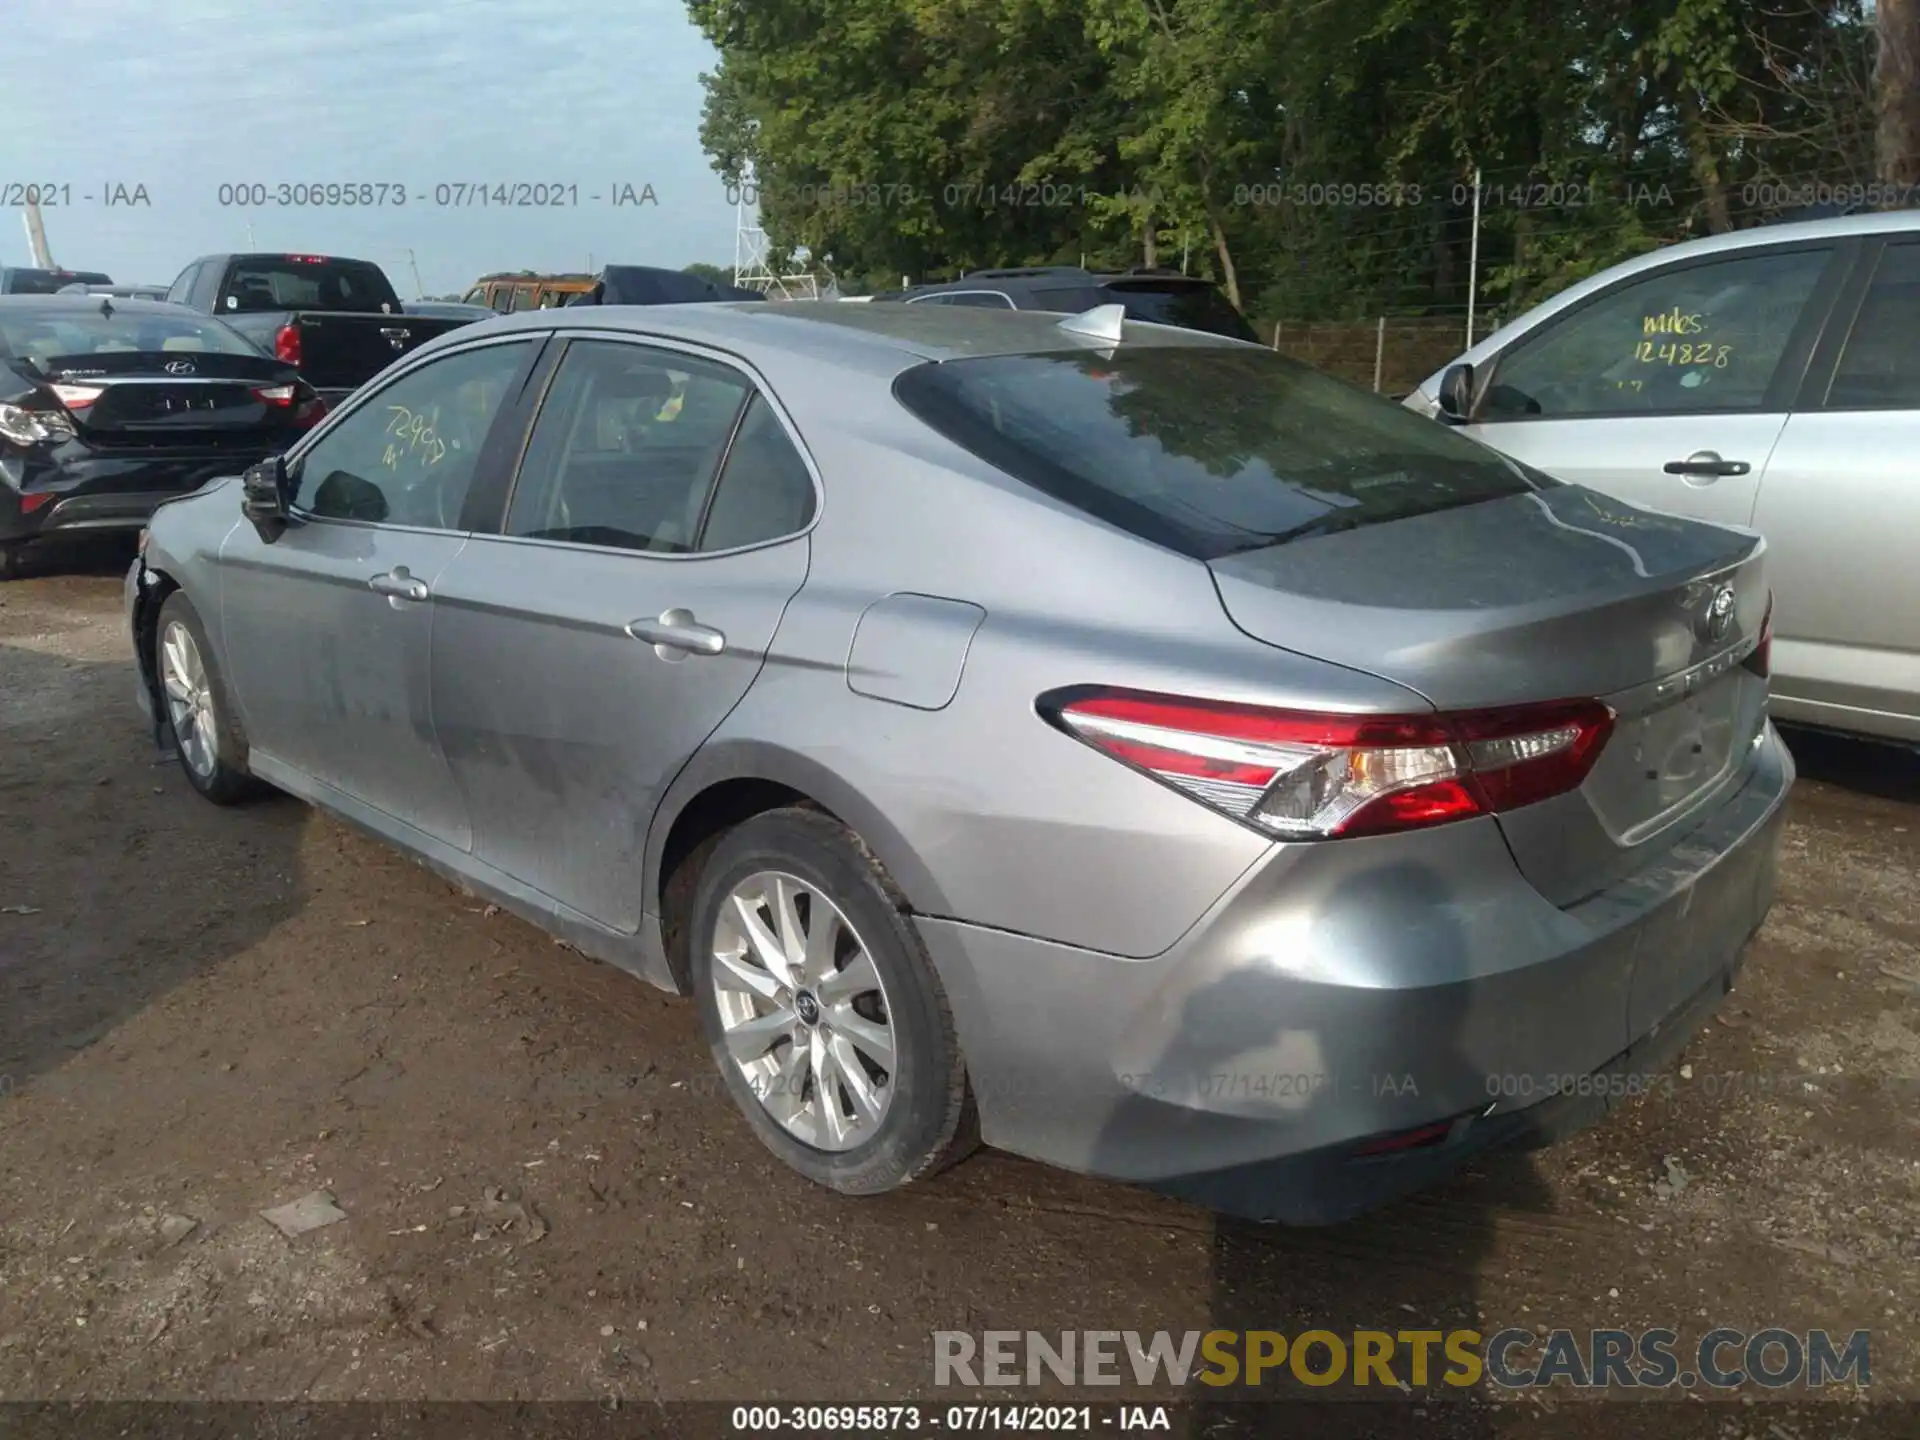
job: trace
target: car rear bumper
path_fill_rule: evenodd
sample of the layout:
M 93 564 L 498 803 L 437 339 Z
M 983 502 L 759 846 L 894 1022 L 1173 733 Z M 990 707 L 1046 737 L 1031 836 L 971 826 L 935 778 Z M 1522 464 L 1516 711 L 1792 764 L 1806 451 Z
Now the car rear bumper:
M 275 451 L 271 446 L 254 449 L 162 456 L 94 457 L 0 475 L 0 541 L 20 541 L 54 533 L 136 529 L 144 524 L 161 501 L 197 490 L 210 481 L 238 473 Z
M 1521 877 L 1491 820 L 1324 846 L 1277 846 L 1175 946 L 1154 959 L 1129 960 L 942 919 L 918 921 L 953 1008 L 988 1143 L 1073 1169 L 1141 1183 L 1238 1215 L 1303 1223 L 1336 1222 L 1421 1187 L 1491 1146 L 1552 1141 L 1655 1083 L 1645 1079 L 1717 1005 L 1773 899 L 1778 838 L 1794 765 L 1770 725 L 1764 728 L 1748 782 L 1660 860 L 1577 906 L 1557 909 Z M 1422 1144 L 1377 1155 L 1358 1152 L 1418 1130 Z M 1660 1016 L 1635 1034 L 1632 1014 Z

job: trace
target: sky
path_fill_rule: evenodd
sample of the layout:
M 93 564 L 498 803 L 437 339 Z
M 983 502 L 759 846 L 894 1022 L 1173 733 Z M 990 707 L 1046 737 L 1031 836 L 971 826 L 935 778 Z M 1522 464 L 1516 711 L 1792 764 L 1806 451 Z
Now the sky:
M 347 255 L 379 262 L 403 297 L 464 291 L 481 274 L 498 270 L 575 271 L 607 264 L 733 264 L 737 213 L 699 144 L 700 72 L 716 69 L 719 56 L 691 24 L 682 0 L 153 0 L 5 0 L 7 49 L 0 86 L 0 204 L 18 204 L 20 185 L 67 186 L 42 211 L 53 260 L 64 268 L 106 271 L 116 282 L 168 284 L 197 255 L 249 249 Z M 281 204 L 280 185 L 387 184 L 388 204 L 365 209 Z M 541 208 L 473 204 L 477 187 L 573 187 L 566 204 Z M 22 210 L 0 214 L 0 265 L 31 264 Z

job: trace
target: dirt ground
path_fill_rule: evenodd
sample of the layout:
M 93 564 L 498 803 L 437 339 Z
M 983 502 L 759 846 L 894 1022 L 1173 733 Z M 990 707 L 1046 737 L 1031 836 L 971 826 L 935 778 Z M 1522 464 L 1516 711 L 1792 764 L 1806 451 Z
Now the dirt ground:
M 197 798 L 137 721 L 114 551 L 71 570 L 0 586 L 0 1258 L 0 1399 L 29 1399 L 828 1401 L 931 1399 L 931 1330 L 1431 1328 L 1725 1326 L 1872 1331 L 1872 1388 L 1799 1409 L 1764 1393 L 1661 1395 L 1656 1407 L 1566 1393 L 1412 1400 L 1427 1434 L 1628 1433 L 1777 1436 L 1920 1433 L 1920 952 L 1920 759 L 1803 736 L 1779 901 L 1728 1009 L 1692 1044 L 1678 1085 L 1555 1150 L 1485 1162 L 1441 1189 L 1345 1227 L 1299 1231 L 1238 1225 L 1151 1195 L 986 1152 L 932 1183 L 859 1203 L 812 1188 L 767 1157 L 714 1085 L 691 1007 L 580 957 L 290 799 L 223 812 Z M 319 1189 L 349 1218 L 289 1242 L 258 1214 Z M 1332 1399 L 1310 1433 L 1385 1433 Z M 1276 1433 L 1234 1411 L 1204 1433 Z

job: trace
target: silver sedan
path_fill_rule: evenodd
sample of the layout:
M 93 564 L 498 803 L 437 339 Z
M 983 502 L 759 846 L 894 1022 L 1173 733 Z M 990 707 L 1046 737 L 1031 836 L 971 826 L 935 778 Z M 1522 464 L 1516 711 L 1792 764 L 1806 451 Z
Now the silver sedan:
M 324 807 L 576 946 L 695 1001 L 716 1063 L 748 1124 L 794 1170 L 848 1194 L 890 1190 L 987 1144 L 1264 1218 L 1328 1222 L 1426 1184 L 1481 1150 L 1549 1141 L 1637 1091 L 1721 998 L 1770 903 L 1790 760 L 1766 718 L 1770 599 L 1764 546 L 1753 533 L 1648 512 L 1549 477 L 1251 344 L 1129 321 L 1114 307 L 1075 317 L 934 307 L 713 304 L 521 314 L 460 329 L 397 362 L 280 459 L 161 507 L 126 584 L 143 704 L 201 794 L 227 804 L 266 784 Z

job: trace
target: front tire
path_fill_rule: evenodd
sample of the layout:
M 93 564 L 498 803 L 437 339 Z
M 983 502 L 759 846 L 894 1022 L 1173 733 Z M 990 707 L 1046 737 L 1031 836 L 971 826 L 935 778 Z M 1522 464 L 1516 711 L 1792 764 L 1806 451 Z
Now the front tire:
M 159 701 L 166 716 L 166 731 L 190 783 L 204 797 L 218 805 L 232 805 L 257 792 L 260 787 L 247 770 L 247 744 L 200 617 L 183 592 L 175 591 L 163 604 L 157 621 L 154 659 Z
M 704 863 L 690 927 L 691 973 L 704 1032 L 729 1093 L 763 1143 L 793 1169 L 820 1184 L 850 1196 L 881 1193 L 935 1173 L 967 1155 L 978 1143 L 975 1112 L 946 997 L 890 879 L 855 835 L 821 810 L 794 807 L 753 816 L 720 840 Z

